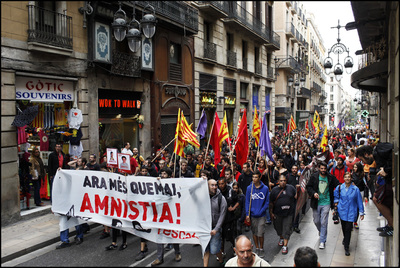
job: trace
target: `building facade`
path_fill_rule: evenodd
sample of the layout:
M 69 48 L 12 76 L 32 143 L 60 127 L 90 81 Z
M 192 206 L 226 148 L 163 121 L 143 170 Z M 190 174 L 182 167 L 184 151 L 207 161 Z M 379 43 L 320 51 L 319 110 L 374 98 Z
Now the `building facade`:
M 200 141 L 202 146 L 206 146 L 214 117 L 216 111 L 221 122 L 226 112 L 229 134 L 237 135 L 237 125 L 239 118 L 246 108 L 248 121 L 251 130 L 254 106 L 262 117 L 266 112 L 269 129 L 273 129 L 275 125 L 274 103 L 275 87 L 273 71 L 273 53 L 281 47 L 279 37 L 274 31 L 273 15 L 274 5 L 273 1 L 192 1 L 192 5 L 199 10 L 199 32 L 195 37 L 195 121 L 197 125 L 203 109 L 207 115 L 208 127 L 206 138 Z
M 121 149 L 129 141 L 132 148 L 137 147 L 143 157 L 152 157 L 161 144 L 166 145 L 173 137 L 179 107 L 183 110 L 190 124 L 194 122 L 194 34 L 197 34 L 198 20 L 198 10 L 181 1 L 168 2 L 154 1 L 150 7 L 147 2 L 116 2 L 94 1 L 31 1 L 3 2 L 2 6 L 2 91 L 2 125 L 1 129 L 2 169 L 2 223 L 10 223 L 20 219 L 19 159 L 25 151 L 30 153 L 34 145 L 39 147 L 46 167 L 48 154 L 53 150 L 56 142 L 63 142 L 63 152 L 88 158 L 91 153 L 97 154 L 99 163 L 107 148 Z M 131 23 L 136 13 L 142 15 L 153 12 L 157 20 L 155 36 L 147 38 L 141 33 L 140 50 L 132 52 L 126 39 L 118 42 L 113 32 L 114 15 L 118 12 L 125 15 L 126 22 Z M 83 118 L 78 130 L 79 142 L 75 146 L 63 133 L 70 131 L 68 124 L 68 114 L 74 108 Z M 38 105 L 38 114 L 27 128 L 18 128 L 11 123 L 26 109 Z M 50 142 L 46 147 L 39 133 L 44 133 Z M 138 20 L 144 19 L 138 15 Z
M 275 86 L 275 118 L 277 127 L 285 130 L 292 115 L 295 119 L 298 128 L 304 128 L 309 115 L 311 96 L 311 92 L 306 83 L 309 73 L 308 61 L 309 45 L 307 41 L 307 24 L 306 15 L 302 6 L 299 1 L 284 1 L 282 2 L 275 2 L 274 19 L 276 32 L 280 35 L 281 49 L 275 53 L 275 71 L 277 74 L 277 78 Z

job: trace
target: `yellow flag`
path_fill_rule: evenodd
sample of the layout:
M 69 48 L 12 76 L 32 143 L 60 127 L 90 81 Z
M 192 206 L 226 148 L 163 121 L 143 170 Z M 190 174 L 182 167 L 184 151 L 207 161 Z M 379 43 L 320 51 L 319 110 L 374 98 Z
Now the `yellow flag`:
M 327 126 L 325 126 L 324 133 L 322 138 L 320 147 L 324 150 L 322 151 L 325 152 L 326 148 L 327 144 L 328 146 L 328 141 Z

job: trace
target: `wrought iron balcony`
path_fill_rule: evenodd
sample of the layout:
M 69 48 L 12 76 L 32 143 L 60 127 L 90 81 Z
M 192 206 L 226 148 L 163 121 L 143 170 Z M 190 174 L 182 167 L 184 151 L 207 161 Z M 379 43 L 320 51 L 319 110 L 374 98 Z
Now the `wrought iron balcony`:
M 198 30 L 198 10 L 190 6 L 183 1 L 149 1 L 151 2 L 143 1 L 137 1 L 135 4 L 143 8 L 149 3 L 154 7 L 156 14 L 164 17 L 176 23 L 173 23 L 185 29 L 188 33 L 197 34 Z
M 297 95 L 299 96 L 298 97 L 306 98 L 311 99 L 311 90 L 307 88 L 303 87 L 302 87 L 300 92 L 302 93 Z
M 198 9 L 205 13 L 211 17 L 216 18 L 223 18 L 227 17 L 228 9 L 228 1 L 194 1 L 198 4 Z
M 112 52 L 113 57 L 112 59 L 113 63 L 111 69 L 111 73 L 119 75 L 134 77 L 140 77 L 141 75 L 141 66 L 140 57 L 132 55 L 132 54 L 121 52 L 117 50 L 114 49 Z
M 267 67 L 267 79 L 275 80 L 274 72 L 274 68 L 272 67 Z
M 215 43 L 207 42 L 209 41 L 204 41 L 204 58 L 216 61 L 217 57 L 215 56 L 217 55 L 216 51 L 217 47 Z
M 252 34 L 254 39 L 257 39 L 261 42 L 265 44 L 270 45 L 277 50 L 281 49 L 280 48 L 280 38 L 278 34 L 277 34 L 269 28 L 258 19 L 250 13 L 243 7 L 234 1 L 229 1 L 228 17 L 223 20 L 225 24 L 230 25 L 235 28 L 239 28 L 239 30 L 243 30 L 247 31 Z
M 255 62 L 255 73 L 261 75 L 262 75 L 262 63 L 258 62 Z
M 292 22 L 287 22 L 286 27 L 286 35 L 290 38 L 294 38 L 295 36 L 295 28 Z
M 229 50 L 227 50 L 227 66 L 233 67 L 236 68 L 237 61 L 236 52 Z
M 33 5 L 28 5 L 28 42 L 36 42 L 54 46 L 68 49 L 72 49 L 73 45 L 72 30 L 72 17 L 49 10 Z
M 242 61 L 243 64 L 242 69 L 246 71 L 248 70 L 248 58 L 243 58 Z

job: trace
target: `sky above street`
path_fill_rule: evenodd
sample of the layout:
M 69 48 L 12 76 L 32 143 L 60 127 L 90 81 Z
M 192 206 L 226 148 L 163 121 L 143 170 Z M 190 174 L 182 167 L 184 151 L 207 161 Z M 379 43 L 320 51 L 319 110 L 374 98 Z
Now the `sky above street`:
M 353 30 L 347 31 L 344 27 L 347 23 L 355 21 L 354 20 L 353 12 L 349 1 L 302 1 L 303 7 L 306 13 L 313 13 L 315 21 L 314 21 L 317 25 L 318 30 L 322 38 L 326 50 L 326 54 L 323 59 L 328 56 L 327 55 L 328 50 L 337 42 L 338 34 L 338 29 L 330 27 L 338 27 L 338 19 L 340 22 L 340 26 L 344 26 L 340 30 L 340 42 L 344 44 L 350 51 L 350 55 L 353 59 L 354 66 L 353 67 L 352 72 L 358 71 L 358 58 L 355 54 L 356 51 L 361 49 L 361 45 L 359 39 L 357 30 Z M 345 91 L 349 91 L 352 96 L 358 91 L 350 86 L 351 74 L 347 74 L 344 69 L 343 77 L 341 83 Z M 343 52 L 340 56 L 340 63 L 344 65 L 344 59 L 348 54 Z M 330 53 L 334 63 L 337 62 L 337 54 Z

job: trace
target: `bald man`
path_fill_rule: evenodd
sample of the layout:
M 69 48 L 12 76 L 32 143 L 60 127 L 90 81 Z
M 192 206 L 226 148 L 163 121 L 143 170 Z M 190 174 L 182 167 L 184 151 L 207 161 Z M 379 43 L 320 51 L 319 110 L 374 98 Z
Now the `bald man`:
M 228 260 L 224 267 L 269 267 L 271 266 L 268 262 L 261 258 L 255 253 L 252 250 L 253 246 L 250 239 L 245 235 L 239 235 L 235 240 L 235 245 L 234 249 L 236 256 Z

